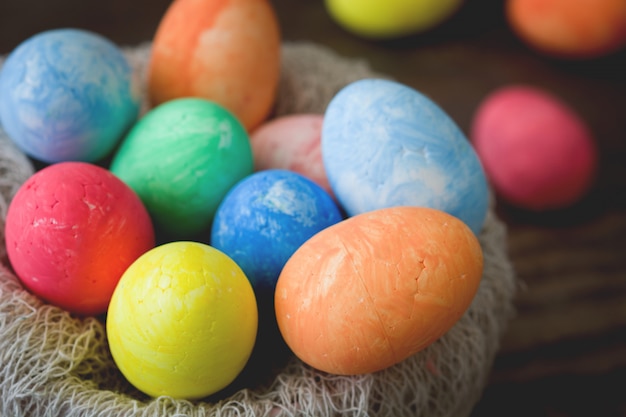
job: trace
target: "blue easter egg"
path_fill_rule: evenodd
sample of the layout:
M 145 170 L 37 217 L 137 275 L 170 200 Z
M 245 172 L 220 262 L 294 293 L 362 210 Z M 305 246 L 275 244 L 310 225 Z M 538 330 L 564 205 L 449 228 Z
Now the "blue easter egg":
M 111 151 L 129 127 L 136 121 L 140 106 L 139 86 L 133 79 L 133 71 L 120 49 L 106 38 L 90 32 L 74 29 L 57 29 L 40 33 L 24 41 L 9 55 L 0 71 L 0 121 L 9 137 L 27 154 L 38 160 L 49 163 L 73 160 L 77 161 L 92 162 L 103 158 Z
M 318 232 L 342 220 L 342 215 L 336 203 L 328 193 L 318 185 L 304 176 L 288 170 L 275 169 L 257 172 L 245 178 L 232 188 L 218 207 L 211 230 L 211 245 L 231 257 L 242 269 L 256 290 L 273 289 L 283 267 L 290 256 L 307 240 Z
M 347 85 L 334 96 L 325 111 L 321 141 L 322 156 L 328 179 L 338 201 L 349 216 L 382 208 L 397 206 L 421 206 L 442 210 L 464 221 L 476 234 L 480 233 L 488 208 L 488 187 L 484 171 L 478 157 L 470 143 L 452 119 L 434 102 L 414 89 L 397 82 L 383 79 L 363 79 Z

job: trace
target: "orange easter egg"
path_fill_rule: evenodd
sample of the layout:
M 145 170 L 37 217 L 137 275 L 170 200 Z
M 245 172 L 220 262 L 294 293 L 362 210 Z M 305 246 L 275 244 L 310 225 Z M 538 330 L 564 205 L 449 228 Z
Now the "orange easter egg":
M 471 303 L 478 288 L 483 268 L 482 249 L 473 232 L 459 219 L 439 210 L 414 206 L 386 208 L 357 215 L 327 228 L 315 235 L 301 246 L 286 263 L 278 279 L 275 295 L 276 319 L 285 342 L 302 361 L 317 369 L 334 374 L 352 375 L 374 372 L 396 364 L 428 346 L 444 334 L 459 320 Z
M 277 17 L 268 0 L 175 0 L 163 16 L 154 37 L 148 75 L 148 87 L 151 104 L 156 105 L 175 98 L 188 97 L 199 97 L 215 101 L 230 110 L 249 131 L 267 118 L 274 104 L 280 72 L 280 32 Z
M 626 0 L 508 0 L 506 7 L 507 18 L 513 29 L 522 40 L 537 50 L 547 54 L 565 58 L 590 58 L 608 54 L 626 45 Z

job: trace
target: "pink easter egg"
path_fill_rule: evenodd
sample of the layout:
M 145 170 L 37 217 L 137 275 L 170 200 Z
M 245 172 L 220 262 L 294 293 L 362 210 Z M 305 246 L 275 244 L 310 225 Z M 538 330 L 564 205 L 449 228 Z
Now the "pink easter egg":
M 148 213 L 138 196 L 128 186 L 106 169 L 85 162 L 62 162 L 42 169 L 29 178 L 19 189 L 9 207 L 6 219 L 5 238 L 8 255 L 12 267 L 26 288 L 47 302 L 79 315 L 97 315 L 105 312 L 117 283 L 127 268 L 141 255 L 155 245 L 154 229 Z
M 278 169 L 287 169 L 298 173 L 307 177 L 319 185 L 332 195 L 332 191 L 328 181 L 322 160 L 320 147 L 321 129 L 324 115 L 316 114 L 294 114 L 278 117 L 265 123 L 251 133 L 250 138 L 255 162 L 255 170 Z
M 474 117 L 470 136 L 488 177 L 494 188 L 505 201 L 522 208 L 537 211 L 562 209 L 579 201 L 591 188 L 596 171 L 598 155 L 592 133 L 582 118 L 567 104 L 552 94 L 538 88 L 519 85 L 502 87 L 488 95 L 478 107 Z

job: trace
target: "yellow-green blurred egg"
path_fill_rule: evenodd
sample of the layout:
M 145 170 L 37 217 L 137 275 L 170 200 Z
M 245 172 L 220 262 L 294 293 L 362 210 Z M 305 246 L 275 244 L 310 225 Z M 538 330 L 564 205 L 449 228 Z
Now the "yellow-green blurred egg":
M 154 248 L 137 259 L 122 276 L 110 302 L 107 318 L 107 335 L 113 357 L 122 374 L 138 389 L 151 396 L 167 395 L 175 398 L 196 399 L 210 395 L 229 385 L 245 367 L 254 346 L 258 323 L 257 303 L 251 285 L 242 271 L 231 258 L 211 246 L 194 242 L 172 242 Z
M 403 36 L 428 30 L 438 25 L 453 14 L 460 6 L 463 0 L 325 0 L 326 9 L 330 15 L 336 22 L 347 30 L 361 36 L 372 38 L 390 38 Z

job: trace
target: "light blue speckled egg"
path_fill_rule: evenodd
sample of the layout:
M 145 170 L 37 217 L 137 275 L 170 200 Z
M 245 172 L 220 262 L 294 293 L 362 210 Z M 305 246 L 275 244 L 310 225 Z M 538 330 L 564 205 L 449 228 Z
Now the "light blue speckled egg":
M 478 157 L 470 143 L 455 122 L 434 102 L 419 92 L 398 82 L 381 79 L 364 79 L 349 84 L 336 94 L 327 107 L 322 128 L 322 157 L 330 184 L 340 204 L 350 216 L 382 208 L 397 206 L 420 206 L 438 209 L 460 218 L 478 235 L 481 231 L 488 207 L 488 188 L 486 178 Z
M 94 162 L 108 155 L 129 127 L 136 121 L 140 106 L 139 86 L 134 80 L 133 71 L 122 52 L 114 43 L 97 34 L 77 29 L 57 29 L 39 33 L 24 41 L 9 55 L 0 71 L 0 122 L 11 139 L 26 153 L 36 159 L 49 163 L 74 160 L 75 161 Z
M 211 232 L 211 245 L 231 257 L 242 269 L 257 291 L 273 290 L 279 275 L 288 258 L 307 240 L 318 232 L 342 220 L 342 215 L 336 203 L 324 189 L 309 179 L 295 172 L 279 169 L 274 169 L 257 172 L 243 179 L 229 192 L 221 203 L 216 213 Z

